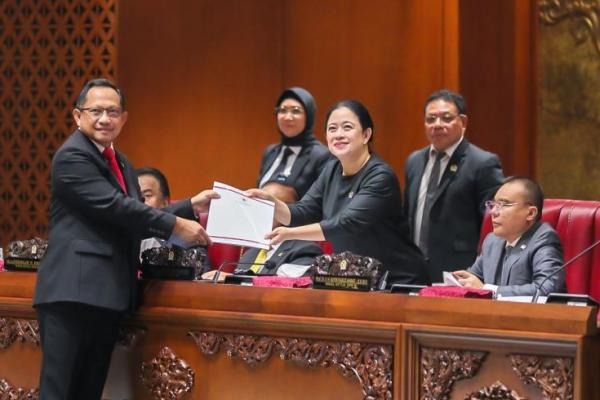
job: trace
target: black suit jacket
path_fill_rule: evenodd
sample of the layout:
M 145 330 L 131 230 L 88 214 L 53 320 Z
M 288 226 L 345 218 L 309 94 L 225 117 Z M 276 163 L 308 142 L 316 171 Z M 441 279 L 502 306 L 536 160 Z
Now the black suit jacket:
M 157 236 L 163 238 L 169 238 L 175 224 L 175 215 L 152 208 L 140 202 L 141 194 L 133 167 L 121 152 L 116 154 L 126 183 L 128 195 L 125 194 L 96 146 L 81 132 L 76 130 L 55 153 L 52 165 L 49 245 L 37 276 L 34 305 L 57 302 L 75 302 L 120 311 L 131 310 L 135 307 L 140 240 L 144 237 Z M 189 218 L 194 215 L 189 199 L 170 207 L 170 211 Z
M 296 159 L 292 167 L 290 175 L 283 184 L 294 187 L 298 196 L 298 200 L 302 198 L 307 191 L 320 174 L 325 164 L 331 157 L 328 149 L 316 140 L 314 140 L 302 146 L 301 150 Z M 263 155 L 260 168 L 259 176 L 257 180 L 257 187 L 259 186 L 263 176 L 266 174 L 281 151 L 282 144 L 273 144 L 268 146 Z
M 463 139 L 451 157 L 440 181 L 431 210 L 428 247 L 428 269 L 433 282 L 442 282 L 442 271 L 464 269 L 472 265 L 476 257 L 481 225 L 485 209 L 484 203 L 494 195 L 498 187 L 502 184 L 504 177 L 498 156 L 483 150 Z M 411 233 L 414 241 L 414 228 L 419 188 L 428 157 L 430 146 L 410 154 L 405 165 L 405 208 L 408 214 Z
M 282 264 L 289 263 L 303 265 L 310 265 L 316 257 L 323 254 L 322 249 L 319 245 L 312 241 L 296 240 L 287 240 L 283 242 L 269 259 L 275 264 L 274 268 L 270 270 L 263 268 L 259 271 L 259 275 L 271 274 L 275 274 L 277 270 Z M 258 255 L 260 249 L 254 248 L 248 248 L 243 254 L 238 262 L 243 263 L 253 263 Z M 245 273 L 250 269 L 251 265 L 242 265 L 236 269 L 235 273 Z

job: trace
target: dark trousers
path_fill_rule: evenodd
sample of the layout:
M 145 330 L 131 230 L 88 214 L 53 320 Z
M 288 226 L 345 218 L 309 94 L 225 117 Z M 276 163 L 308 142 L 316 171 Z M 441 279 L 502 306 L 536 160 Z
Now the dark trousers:
M 62 302 L 39 305 L 36 307 L 40 329 L 40 334 L 43 356 L 39 387 L 41 400 L 100 400 L 107 374 L 113 349 L 117 339 L 119 322 L 122 316 L 121 312 L 100 308 L 78 303 Z

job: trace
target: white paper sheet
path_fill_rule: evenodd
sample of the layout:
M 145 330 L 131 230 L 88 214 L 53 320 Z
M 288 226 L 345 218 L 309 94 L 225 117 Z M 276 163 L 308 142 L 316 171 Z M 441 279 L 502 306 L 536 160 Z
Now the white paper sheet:
M 303 274 L 312 266 L 294 264 L 288 263 L 283 263 L 277 270 L 276 276 L 287 277 L 291 277 L 295 278 L 303 276 Z
M 443 271 L 443 276 L 444 284 L 450 286 L 463 286 L 454 276 L 451 272 L 445 271 Z
M 206 230 L 213 242 L 265 249 L 269 249 L 269 241 L 263 237 L 272 230 L 274 211 L 274 203 L 270 201 L 248 197 L 241 190 L 219 182 L 214 182 L 213 189 L 222 197 L 211 201 Z

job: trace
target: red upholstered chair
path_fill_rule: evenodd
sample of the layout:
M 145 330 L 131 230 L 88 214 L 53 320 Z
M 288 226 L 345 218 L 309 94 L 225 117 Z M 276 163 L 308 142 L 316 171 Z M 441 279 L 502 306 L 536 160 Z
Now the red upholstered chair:
M 235 263 L 239 260 L 241 253 L 241 247 L 233 245 L 217 243 L 213 243 L 207 247 L 207 252 L 210 264 L 213 269 L 219 268 L 223 263 L 229 262 L 232 265 L 227 265 L 222 268 L 222 271 L 229 272 L 233 272 L 236 266 Z M 201 213 L 200 216 L 199 221 L 202 226 L 206 228 L 208 213 Z
M 600 201 L 587 201 L 564 199 L 545 199 L 542 215 L 542 220 L 548 223 L 556 229 L 562 242 L 565 262 L 569 260 L 600 238 Z M 589 294 L 597 300 L 600 299 L 600 245 L 588 253 L 585 254 L 566 267 L 566 285 L 568 293 Z M 480 238 L 480 248 L 484 238 L 492 229 L 490 216 L 486 213 L 482 226 Z
M 332 254 L 333 252 L 332 244 L 328 241 L 322 241 L 320 242 L 316 242 L 321 246 L 323 253 L 324 254 Z

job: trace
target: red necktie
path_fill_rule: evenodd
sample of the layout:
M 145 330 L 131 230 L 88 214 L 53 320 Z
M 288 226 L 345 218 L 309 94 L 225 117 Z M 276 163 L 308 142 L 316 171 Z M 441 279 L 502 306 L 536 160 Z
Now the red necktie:
M 127 194 L 127 191 L 122 173 L 118 165 L 115 154 L 114 150 L 110 147 L 106 147 L 103 152 L 103 156 L 107 159 L 109 166 L 111 170 L 116 177 L 125 194 Z

